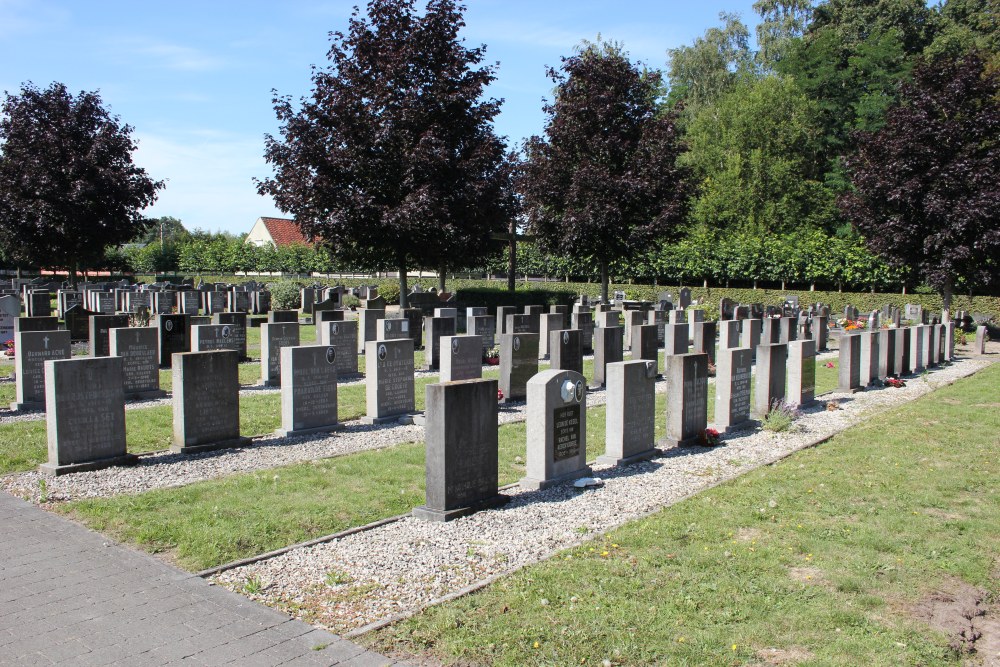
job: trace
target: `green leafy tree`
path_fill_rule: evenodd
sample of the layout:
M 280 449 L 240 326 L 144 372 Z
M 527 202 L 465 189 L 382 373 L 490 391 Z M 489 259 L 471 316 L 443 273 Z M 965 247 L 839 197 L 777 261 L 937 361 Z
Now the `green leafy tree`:
M 794 48 L 795 42 L 804 36 L 813 14 L 813 0 L 757 0 L 753 6 L 760 19 L 756 31 L 759 50 L 757 56 L 759 63 L 765 68 L 770 69 L 783 58 L 789 49 Z
M 503 189 L 504 144 L 493 132 L 493 121 L 500 109 L 498 100 L 481 100 L 484 90 L 494 79 L 494 67 L 482 66 L 485 47 L 467 48 L 459 38 L 464 9 L 452 0 L 430 0 L 423 15 L 416 14 L 414 0 L 370 0 L 365 17 L 356 9 L 346 32 L 332 33 L 329 68 L 314 70 L 312 95 L 295 110 L 287 96 L 274 99 L 282 138 L 266 137 L 265 157 L 276 174 L 258 183 L 259 192 L 273 196 L 278 208 L 293 215 L 309 238 L 322 238 L 337 260 L 373 268 L 392 268 L 399 271 L 401 305 L 406 306 L 406 274 L 411 267 L 438 268 L 460 259 L 471 266 L 483 260 L 495 246 L 490 236 L 507 228 Z
M 988 69 L 983 59 L 972 53 L 959 60 L 944 58 L 923 63 L 915 70 L 913 83 L 902 86 L 901 103 L 889 111 L 885 126 L 876 132 L 858 134 L 859 151 L 846 162 L 855 190 L 841 198 L 841 209 L 866 241 L 869 248 L 896 267 L 913 266 L 925 280 L 942 292 L 945 307 L 949 308 L 956 280 L 963 279 L 974 285 L 995 285 L 1000 277 L 1000 188 L 1000 72 Z
M 16 95 L 7 93 L 0 109 L 0 249 L 15 264 L 69 268 L 74 283 L 78 267 L 103 264 L 106 248 L 136 236 L 148 227 L 148 222 L 140 212 L 152 204 L 164 183 L 151 180 L 145 171 L 132 162 L 137 145 L 132 136 L 133 128 L 109 113 L 97 92 L 82 91 L 74 97 L 63 84 L 53 83 L 43 90 L 27 82 Z
M 613 261 L 628 260 L 646 251 L 657 238 L 673 236 L 683 217 L 686 197 L 684 172 L 675 165 L 681 149 L 672 114 L 660 114 L 656 103 L 661 84 L 659 73 L 641 71 L 616 44 L 588 44 L 575 55 L 563 60 L 561 71 L 548 70 L 556 86 L 554 101 L 544 107 L 547 118 L 544 137 L 533 137 L 526 142 L 526 159 L 520 186 L 530 234 L 535 236 L 542 251 L 556 255 L 571 255 L 594 264 L 601 270 L 601 300 L 608 300 L 609 267 Z

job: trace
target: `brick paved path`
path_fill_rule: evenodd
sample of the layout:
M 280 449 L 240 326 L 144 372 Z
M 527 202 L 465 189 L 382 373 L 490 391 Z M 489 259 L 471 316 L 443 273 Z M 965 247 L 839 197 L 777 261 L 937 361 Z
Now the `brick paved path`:
M 0 665 L 159 665 L 163 664 L 264 666 L 281 665 L 390 665 L 391 661 L 330 633 L 316 629 L 168 565 L 148 555 L 121 546 L 88 529 L 0 492 Z

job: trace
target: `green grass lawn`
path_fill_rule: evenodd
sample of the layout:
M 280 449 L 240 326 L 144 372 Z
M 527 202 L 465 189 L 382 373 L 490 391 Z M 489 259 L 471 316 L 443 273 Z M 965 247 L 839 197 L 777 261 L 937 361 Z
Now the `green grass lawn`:
M 917 601 L 960 580 L 989 591 L 995 609 L 1000 589 L 1000 463 L 996 455 L 1000 441 L 1000 364 L 978 374 L 842 433 L 826 444 L 748 474 L 500 580 L 483 591 L 437 607 L 362 639 L 377 651 L 426 655 L 445 664 L 551 665 L 661 665 L 817 664 L 822 665 L 966 665 L 941 633 L 931 631 L 908 612 Z

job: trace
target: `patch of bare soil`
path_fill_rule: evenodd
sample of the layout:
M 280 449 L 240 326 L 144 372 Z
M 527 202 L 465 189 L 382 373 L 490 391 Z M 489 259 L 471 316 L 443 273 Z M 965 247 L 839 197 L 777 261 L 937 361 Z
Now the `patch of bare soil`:
M 1000 620 L 987 608 L 985 591 L 958 580 L 952 580 L 946 587 L 929 595 L 910 608 L 911 615 L 932 627 L 948 635 L 950 648 L 958 654 L 973 657 L 979 665 L 1000 667 Z
M 761 649 L 756 652 L 756 656 L 765 664 L 778 666 L 799 664 L 811 659 L 815 656 L 806 649 L 800 647 L 780 648 L 769 648 Z
M 789 576 L 794 580 L 802 583 L 815 584 L 826 583 L 826 579 L 820 569 L 813 567 L 803 566 L 805 567 L 794 567 L 789 569 Z

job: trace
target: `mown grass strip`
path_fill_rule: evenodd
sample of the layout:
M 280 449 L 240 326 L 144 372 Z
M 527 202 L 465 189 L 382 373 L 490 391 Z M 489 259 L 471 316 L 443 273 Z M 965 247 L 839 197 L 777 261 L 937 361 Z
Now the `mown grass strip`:
M 930 631 L 909 611 L 918 600 L 958 579 L 996 593 L 1000 588 L 996 557 L 1000 550 L 1000 466 L 996 454 L 1000 439 L 1000 416 L 993 407 L 1000 398 L 1000 364 L 840 434 L 822 447 L 803 451 L 775 465 L 758 470 L 503 579 L 476 594 L 436 607 L 361 640 L 384 653 L 421 655 L 446 664 L 631 664 L 811 664 L 838 665 L 963 664 L 942 634 Z

